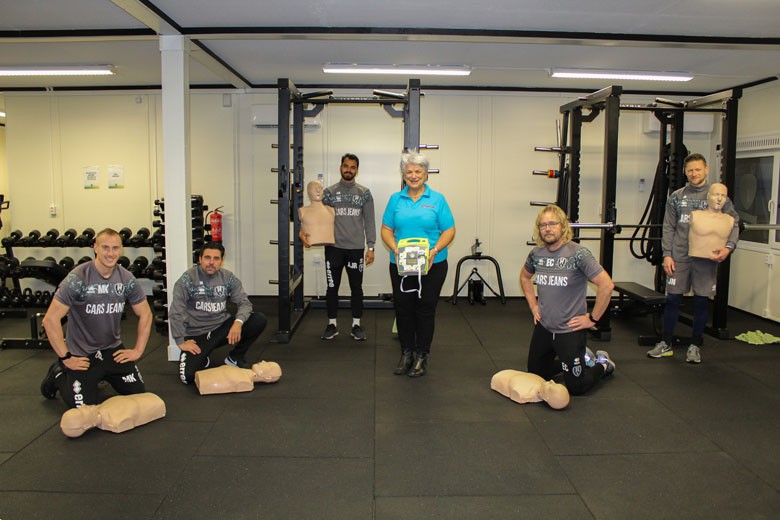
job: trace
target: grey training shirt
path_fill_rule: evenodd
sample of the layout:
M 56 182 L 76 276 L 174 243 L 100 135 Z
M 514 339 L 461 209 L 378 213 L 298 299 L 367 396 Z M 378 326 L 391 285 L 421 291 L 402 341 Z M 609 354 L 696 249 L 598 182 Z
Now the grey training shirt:
M 551 333 L 566 333 L 572 330 L 566 323 L 573 317 L 587 313 L 586 297 L 588 281 L 599 275 L 604 270 L 588 249 L 574 242 L 567 242 L 555 251 L 551 251 L 545 247 L 536 247 L 529 254 L 524 266 L 527 272 L 536 275 L 537 294 L 542 326 Z
M 115 347 L 121 344 L 120 332 L 121 328 L 120 322 L 126 302 L 135 305 L 145 300 L 145 294 L 133 275 L 121 266 L 117 265 L 109 278 L 105 278 L 100 274 L 92 261 L 76 266 L 60 284 L 54 296 L 59 302 L 69 307 L 66 342 L 69 352 L 77 356 L 87 356 L 100 350 Z

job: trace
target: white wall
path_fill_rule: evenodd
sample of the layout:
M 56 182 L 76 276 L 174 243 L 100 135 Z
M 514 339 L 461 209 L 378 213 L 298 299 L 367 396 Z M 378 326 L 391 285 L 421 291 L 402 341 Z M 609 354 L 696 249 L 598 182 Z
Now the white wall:
M 729 304 L 752 313 L 775 320 L 780 320 L 780 251 L 768 249 L 760 251 L 738 247 L 732 257 L 729 290 Z M 780 132 L 780 121 L 777 116 L 780 106 L 780 85 L 776 81 L 744 91 L 744 96 L 739 105 L 738 126 L 740 136 L 767 134 Z
M 151 225 L 153 200 L 163 195 L 159 95 L 146 93 L 34 94 L 6 94 L 10 196 L 14 199 L 6 225 L 26 232 L 33 228 L 136 227 Z M 457 234 L 450 253 L 450 274 L 442 294 L 451 294 L 458 259 L 468 254 L 476 236 L 483 243 L 482 251 L 500 262 L 507 295 L 521 295 L 517 281 L 522 264 L 531 246 L 526 245 L 537 210 L 529 201 L 555 199 L 556 181 L 530 174 L 535 169 L 557 168 L 557 155 L 533 151 L 534 146 L 554 146 L 559 107 L 574 98 L 570 95 L 542 94 L 477 94 L 426 92 L 421 104 L 421 142 L 441 146 L 426 153 L 442 174 L 430 176 L 430 185 L 446 195 L 456 217 Z M 250 116 L 252 104 L 276 105 L 276 92 L 230 93 L 192 91 L 191 96 L 192 194 L 202 194 L 210 208 L 225 206 L 226 267 L 237 272 L 251 294 L 275 295 L 277 288 L 268 281 L 278 279 L 276 246 L 268 243 L 277 235 L 276 176 L 271 170 L 277 163 L 276 130 L 251 128 Z M 320 115 L 322 127 L 305 133 L 305 179 L 323 175 L 325 184 L 337 182 L 339 158 L 347 151 L 361 157 L 359 181 L 373 190 L 379 227 L 387 198 L 401 186 L 398 165 L 404 125 L 376 105 L 329 105 Z M 620 117 L 618 172 L 618 220 L 623 223 L 637 223 L 647 200 L 657 162 L 657 135 L 644 133 L 646 114 L 624 111 Z M 582 162 L 581 221 L 600 222 L 603 134 L 603 119 L 584 125 Z M 129 185 L 123 190 L 84 190 L 81 184 L 83 166 L 123 164 Z M 772 128 L 771 111 L 760 108 L 779 102 L 779 92 L 770 88 L 746 93 L 740 109 L 740 128 L 750 120 Z M 614 278 L 652 285 L 653 267 L 630 256 L 627 242 L 615 242 Z M 390 292 L 386 251 L 379 245 L 376 263 L 365 272 L 366 295 Z M 324 294 L 322 251 L 314 248 L 306 252 L 305 285 L 307 295 Z M 712 154 L 712 136 L 701 134 L 685 137 L 690 150 Z M 475 264 L 493 287 L 498 288 L 491 263 L 472 262 L 462 268 L 463 280 Z M 51 201 L 58 205 L 58 216 L 50 217 L 48 212 Z M 598 255 L 598 241 L 584 243 Z M 646 179 L 646 192 L 639 192 L 639 178 Z M 626 102 L 645 102 L 650 100 L 624 96 Z M 364 92 L 336 92 L 340 95 L 368 95 Z

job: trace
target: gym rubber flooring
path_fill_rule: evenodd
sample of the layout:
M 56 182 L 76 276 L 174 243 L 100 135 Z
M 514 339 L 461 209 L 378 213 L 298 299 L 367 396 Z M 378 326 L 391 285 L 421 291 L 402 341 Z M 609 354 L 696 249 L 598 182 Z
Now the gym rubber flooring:
M 132 519 L 426 519 L 430 518 L 551 519 L 755 519 L 780 517 L 780 345 L 756 346 L 706 337 L 702 365 L 686 365 L 682 348 L 671 358 L 649 360 L 635 338 L 652 326 L 649 317 L 614 319 L 611 342 L 590 341 L 592 349 L 608 349 L 617 363 L 617 372 L 586 396 L 573 398 L 566 411 L 553 411 L 543 403 L 519 405 L 489 389 L 490 377 L 501 368 L 524 369 L 532 323 L 524 299 L 470 306 L 463 298 L 456 306 L 441 300 L 428 375 L 418 379 L 391 374 L 399 356 L 398 340 L 390 333 L 394 314 L 389 310 L 366 310 L 363 320 L 369 340 L 358 343 L 349 338 L 348 309 L 340 310 L 340 335 L 331 342 L 318 339 L 326 323 L 324 309 L 310 309 L 289 345 L 270 343 L 276 326 L 275 299 L 256 299 L 255 308 L 267 313 L 271 324 L 249 353 L 249 361 L 278 361 L 285 373 L 277 384 L 260 385 L 250 393 L 204 396 L 177 381 L 176 363 L 166 361 L 166 339 L 155 333 L 140 366 L 148 388 L 166 401 L 167 417 L 121 435 L 94 429 L 77 439 L 66 439 L 57 425 L 65 407 L 61 401 L 41 398 L 38 387 L 54 355 L 44 350 L 0 350 L 0 517 L 4 520 L 91 518 Z M 728 325 L 733 334 L 758 329 L 780 336 L 778 324 L 731 310 Z M 21 337 L 30 330 L 27 321 L 5 319 L 0 322 L 2 337 Z M 133 344 L 134 318 L 124 320 L 126 343 Z

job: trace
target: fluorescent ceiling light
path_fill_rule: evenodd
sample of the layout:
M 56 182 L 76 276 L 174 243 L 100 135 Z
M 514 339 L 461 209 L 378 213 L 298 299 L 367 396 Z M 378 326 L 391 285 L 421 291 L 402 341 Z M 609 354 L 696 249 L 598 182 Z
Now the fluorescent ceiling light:
M 412 75 L 436 75 L 459 76 L 468 76 L 471 72 L 471 67 L 464 65 L 399 65 L 395 64 L 389 65 L 360 64 L 350 63 L 328 63 L 323 66 L 323 72 L 328 73 L 355 74 L 389 74 Z
M 114 74 L 112 66 L 108 65 L 89 65 L 85 66 L 26 66 L 0 67 L 0 76 L 70 76 L 93 75 L 110 75 Z
M 632 80 L 666 81 L 679 82 L 690 81 L 694 77 L 691 73 L 681 72 L 651 71 L 633 71 L 611 70 L 581 69 L 550 69 L 550 77 L 564 78 L 601 79 Z
M 4 111 L 0 111 L 0 118 L 2 118 L 6 117 L 6 113 Z

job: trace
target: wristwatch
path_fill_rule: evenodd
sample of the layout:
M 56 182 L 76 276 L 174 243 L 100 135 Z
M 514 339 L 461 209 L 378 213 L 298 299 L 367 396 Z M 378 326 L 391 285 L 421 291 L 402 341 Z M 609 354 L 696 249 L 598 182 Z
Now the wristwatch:
M 59 357 L 58 356 L 59 361 L 64 361 L 72 357 L 72 356 L 71 352 L 68 351 L 65 356 Z
M 369 251 L 373 252 L 374 251 L 374 247 L 369 247 L 368 250 Z

